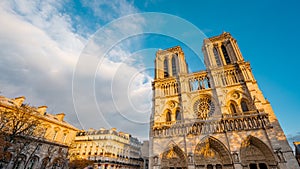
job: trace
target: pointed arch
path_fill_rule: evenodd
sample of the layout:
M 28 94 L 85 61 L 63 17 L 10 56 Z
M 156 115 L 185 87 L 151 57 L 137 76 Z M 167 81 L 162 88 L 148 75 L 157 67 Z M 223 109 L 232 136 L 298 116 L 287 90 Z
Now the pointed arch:
M 175 115 L 176 119 L 176 121 L 181 121 L 182 119 L 182 115 L 179 109 L 176 109 Z
M 249 111 L 249 108 L 247 103 L 245 99 L 242 99 L 241 102 L 241 108 L 243 112 L 245 112 Z
M 254 163 L 257 166 L 261 165 L 262 166 L 266 165 L 269 166 L 277 166 L 277 163 L 274 154 L 270 148 L 261 140 L 256 137 L 250 135 L 242 142 L 240 152 L 241 161 L 243 165 L 248 166 L 253 165 L 254 167 Z
M 166 150 L 162 153 L 161 166 L 162 169 L 176 168 L 180 168 L 185 169 L 188 167 L 187 164 L 187 159 L 185 154 L 181 148 L 177 145 L 175 143 L 171 143 Z
M 209 137 L 203 138 L 201 142 L 196 145 L 194 152 L 194 156 L 195 164 L 198 165 L 204 165 L 208 166 L 211 165 L 226 166 L 233 166 L 231 156 L 229 151 L 223 143 L 217 139 L 211 136 L 207 136 Z
M 232 115 L 236 115 L 237 113 L 237 107 L 235 103 L 231 102 L 229 106 L 230 107 L 230 111 Z
M 166 118 L 166 122 L 168 122 L 172 121 L 171 116 L 171 111 L 169 110 L 167 110 L 165 120 Z

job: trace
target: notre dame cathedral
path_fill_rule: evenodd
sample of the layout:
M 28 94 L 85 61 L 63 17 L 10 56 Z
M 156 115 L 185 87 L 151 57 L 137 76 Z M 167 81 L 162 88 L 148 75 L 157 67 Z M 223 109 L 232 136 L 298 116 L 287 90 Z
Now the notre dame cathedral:
M 150 157 L 149 164 L 151 169 L 295 169 L 299 168 L 296 160 L 269 102 L 265 98 L 259 87 L 251 71 L 250 63 L 244 60 L 236 41 L 229 33 L 224 32 L 221 35 L 205 39 L 202 47 L 206 69 L 198 72 L 189 73 L 183 50 L 178 46 L 164 50 L 157 50 L 155 64 L 155 78 L 153 84 L 153 107 L 150 128 Z

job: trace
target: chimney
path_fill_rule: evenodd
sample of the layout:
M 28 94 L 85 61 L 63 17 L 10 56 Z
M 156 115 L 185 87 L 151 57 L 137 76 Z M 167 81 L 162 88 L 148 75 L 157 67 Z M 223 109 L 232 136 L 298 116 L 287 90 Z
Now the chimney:
M 41 115 L 44 115 L 45 114 L 48 107 L 46 106 L 39 106 L 37 110 Z
M 22 105 L 26 98 L 23 96 L 19 96 L 21 97 L 18 97 L 14 99 L 14 103 L 19 107 Z
M 63 121 L 63 120 L 65 116 L 65 114 L 64 113 L 60 113 L 55 115 L 59 121 Z

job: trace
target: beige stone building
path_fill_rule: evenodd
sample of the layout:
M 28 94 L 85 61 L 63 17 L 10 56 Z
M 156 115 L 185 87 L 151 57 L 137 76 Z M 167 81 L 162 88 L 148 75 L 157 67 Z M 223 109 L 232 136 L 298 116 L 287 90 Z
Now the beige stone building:
M 12 125 L 12 123 L 20 123 L 21 128 L 25 126 L 33 124 L 39 126 L 34 126 L 27 129 L 32 130 L 39 130 L 32 132 L 34 133 L 29 135 L 27 131 L 17 135 L 9 149 L 11 161 L 6 164 L 4 159 L 1 165 L 6 168 L 25 168 L 31 169 L 54 168 L 67 168 L 68 149 L 72 141 L 75 137 L 78 129 L 66 122 L 64 119 L 65 114 L 61 113 L 54 115 L 47 113 L 47 106 L 40 106 L 38 108 L 24 104 L 25 97 L 19 97 L 14 99 L 10 99 L 0 95 L 0 112 L 6 112 L 14 116 L 8 116 L 16 119 L 8 119 L 9 123 L 1 118 L 1 125 Z M 6 131 L 10 134 L 12 130 L 8 128 Z M 38 124 L 33 122 L 38 121 Z
M 81 131 L 77 133 L 74 143 L 70 152 L 72 159 L 86 159 L 94 161 L 94 168 L 105 169 L 139 169 L 143 167 L 143 160 L 141 157 L 141 151 L 142 143 L 138 139 L 131 136 L 130 134 L 122 132 L 117 132 L 116 128 L 109 129 L 109 130 L 102 128 L 98 130 L 91 129 L 87 131 Z
M 155 62 L 155 78 L 153 84 L 153 90 L 154 94 L 150 128 L 150 158 L 149 165 L 151 169 L 241 169 L 299 169 L 297 162 L 269 102 L 265 98 L 259 87 L 251 71 L 250 63 L 244 60 L 236 41 L 229 33 L 224 32 L 221 35 L 205 39 L 202 48 L 206 70 L 193 73 L 189 73 L 184 54 L 179 46 L 164 50 L 157 51 Z
M 300 142 L 293 142 L 293 143 L 295 147 L 295 156 L 297 160 L 299 165 L 300 165 Z

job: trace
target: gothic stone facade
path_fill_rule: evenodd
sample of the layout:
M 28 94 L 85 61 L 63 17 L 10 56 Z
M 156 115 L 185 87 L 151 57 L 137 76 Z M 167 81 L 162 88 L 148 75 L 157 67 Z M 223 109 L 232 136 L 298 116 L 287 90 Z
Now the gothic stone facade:
M 204 40 L 203 51 L 205 64 L 207 69 L 199 72 L 189 74 L 183 51 L 179 46 L 164 50 L 157 51 L 155 62 L 155 78 L 153 84 L 153 107 L 150 128 L 150 158 L 149 165 L 151 169 L 241 169 L 294 169 L 299 168 L 296 160 L 269 102 L 264 97 L 251 71 L 249 62 L 245 61 L 238 47 L 236 40 L 228 33 L 224 32 L 221 35 Z

